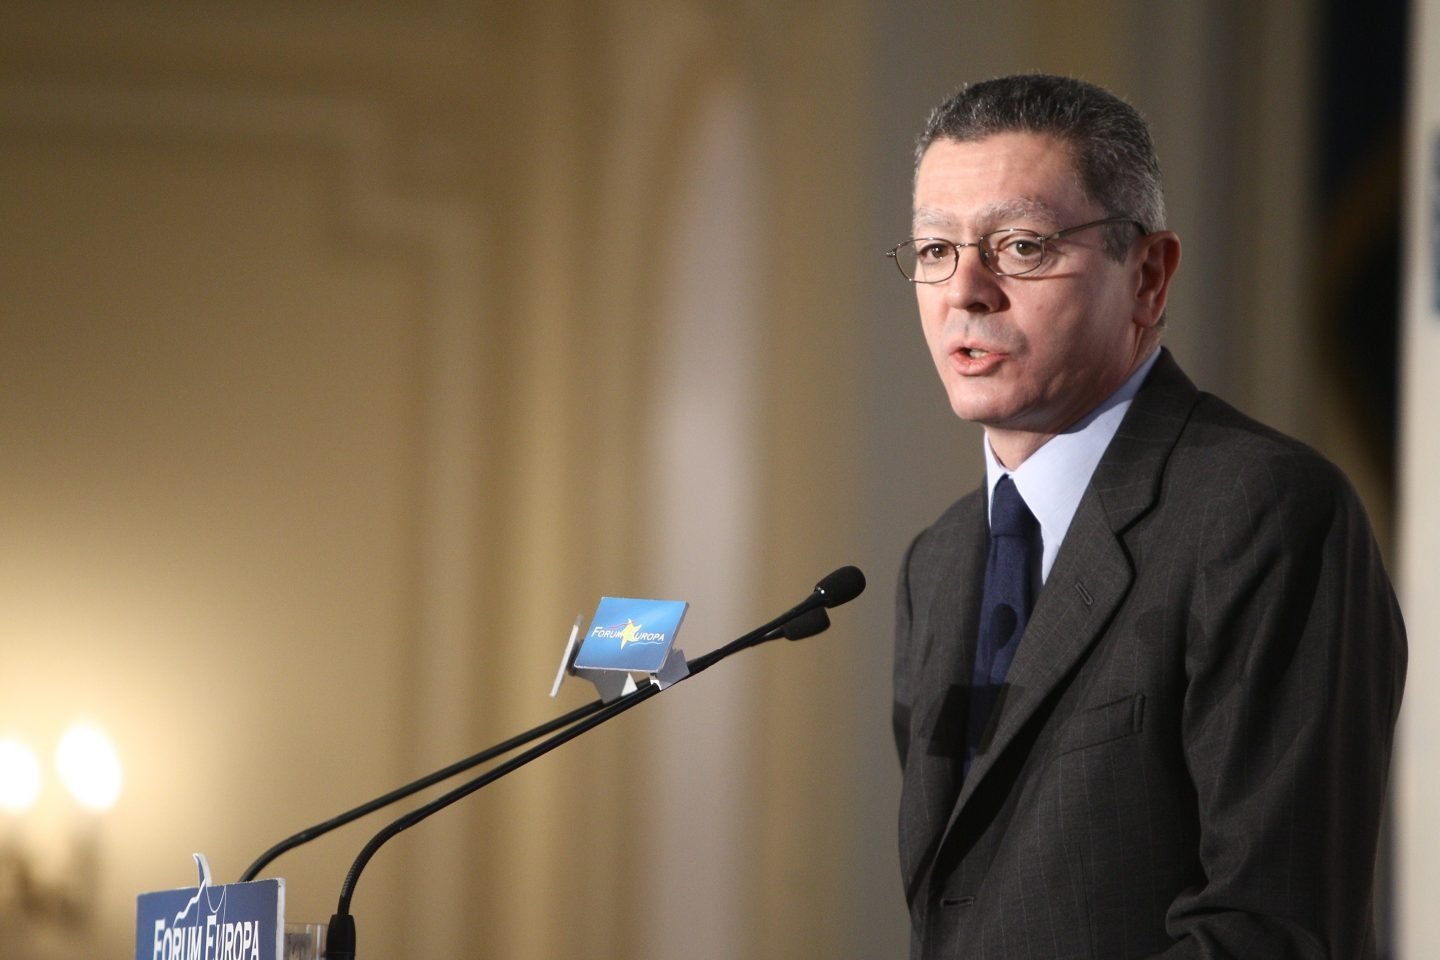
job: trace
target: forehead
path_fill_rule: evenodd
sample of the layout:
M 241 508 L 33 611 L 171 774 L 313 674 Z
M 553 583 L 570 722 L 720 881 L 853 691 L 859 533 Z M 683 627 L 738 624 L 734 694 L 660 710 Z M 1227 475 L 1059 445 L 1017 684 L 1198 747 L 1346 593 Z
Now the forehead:
M 1049 135 L 1028 133 L 1001 133 L 976 141 L 938 140 L 927 149 L 916 173 L 914 201 L 914 225 L 977 232 L 1004 226 L 1055 227 L 1093 212 L 1076 175 L 1071 149 L 1062 141 Z

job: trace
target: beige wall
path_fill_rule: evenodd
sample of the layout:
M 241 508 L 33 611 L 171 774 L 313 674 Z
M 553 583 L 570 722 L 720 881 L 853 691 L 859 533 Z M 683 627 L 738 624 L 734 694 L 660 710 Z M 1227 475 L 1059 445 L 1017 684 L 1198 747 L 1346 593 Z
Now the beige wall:
M 135 892 L 190 883 L 189 852 L 202 849 L 227 880 L 280 835 L 587 700 L 578 684 L 553 703 L 545 695 L 567 626 L 602 593 L 681 596 L 693 602 L 683 646 L 694 657 L 766 618 L 842 562 L 862 565 L 872 586 L 825 638 L 758 651 L 683 685 L 390 845 L 367 869 L 354 904 L 364 955 L 555 957 L 872 957 L 901 955 L 906 933 L 891 826 L 899 780 L 888 739 L 889 595 L 903 543 L 978 476 L 978 435 L 948 418 L 915 325 L 909 292 L 880 257 L 908 220 L 909 143 L 927 107 L 960 81 L 1021 68 L 1077 72 L 1129 94 L 1153 120 L 1187 257 L 1171 311 L 1170 341 L 1199 380 L 1346 460 L 1345 421 L 1313 401 L 1319 361 L 1304 352 L 1304 243 L 1286 260 L 1238 261 L 1228 237 L 1237 217 L 1257 217 L 1273 237 L 1305 237 L 1304 3 L 1106 4 L 1103 16 L 1056 4 L 842 3 L 265 4 L 11 1 L 0 40 L 0 723 L 42 744 L 77 712 L 107 724 L 126 762 L 127 792 L 103 828 L 102 912 L 95 926 L 31 944 L 20 957 L 127 955 Z M 294 918 L 326 919 L 349 861 L 370 831 L 353 827 L 279 861 Z M 1260 343 L 1242 362 L 1229 345 L 1245 337 Z
M 1433 640 L 1440 631 L 1440 608 L 1434 584 L 1440 545 L 1440 502 L 1435 495 L 1435 478 L 1440 472 L 1440 442 L 1436 430 L 1436 412 L 1440 410 L 1440 382 L 1435 375 L 1440 359 L 1440 95 L 1440 3 L 1427 0 L 1415 4 L 1407 160 L 1407 209 L 1406 322 L 1403 332 L 1403 419 L 1400 443 L 1400 596 L 1412 642 L 1397 773 L 1398 960 L 1416 960 L 1432 955 L 1440 936 L 1440 916 L 1433 907 L 1440 893 L 1440 834 L 1436 816 L 1440 788 L 1440 661 Z
M 856 558 L 855 536 L 830 518 L 848 512 L 846 391 L 856 315 L 836 319 L 834 301 L 853 301 L 854 269 L 824 278 L 827 298 L 796 289 L 778 269 L 811 233 L 841 234 L 860 205 L 852 69 L 827 77 L 823 66 L 861 63 L 853 6 L 829 4 L 775 11 L 716 4 L 488 6 L 204 7 L 12 4 L 0 54 L 3 348 L 0 412 L 7 573 L 0 588 L 0 724 L 44 746 L 76 712 L 105 722 L 126 762 L 127 792 L 104 826 L 103 910 L 92 929 L 6 942 L 11 954 L 123 955 L 132 935 L 134 893 L 190 882 L 189 852 L 202 849 L 227 880 L 279 835 L 590 698 L 573 685 L 556 705 L 544 697 L 570 620 L 604 593 L 686 596 L 695 603 L 686 649 L 700 654 L 804 595 L 821 573 Z M 486 955 L 608 957 L 630 942 L 636 955 L 671 956 L 676 937 L 702 935 L 689 956 L 753 956 L 762 941 L 833 956 L 849 931 L 829 921 L 850 889 L 846 691 L 860 681 L 813 646 L 757 652 L 532 768 L 381 853 L 354 901 L 366 955 L 455 954 L 480 936 Z M 364 832 L 354 828 L 282 861 L 292 917 L 324 919 Z M 749 131 L 740 149 L 713 154 L 737 126 Z M 841 623 L 835 650 L 859 638 Z

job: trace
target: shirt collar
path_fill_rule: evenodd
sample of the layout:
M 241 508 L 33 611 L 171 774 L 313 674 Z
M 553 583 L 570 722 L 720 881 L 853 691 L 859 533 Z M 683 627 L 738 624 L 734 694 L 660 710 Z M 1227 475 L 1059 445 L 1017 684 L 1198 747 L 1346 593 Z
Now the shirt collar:
M 1124 383 L 1081 420 L 1045 443 L 1013 471 L 1008 471 L 995 456 L 986 437 L 982 444 L 986 463 L 987 503 L 992 501 L 995 484 L 1008 473 L 1040 527 L 1043 547 L 1041 570 L 1042 581 L 1047 578 L 1055 557 L 1097 465 L 1115 434 L 1134 397 L 1159 356 L 1158 346 Z

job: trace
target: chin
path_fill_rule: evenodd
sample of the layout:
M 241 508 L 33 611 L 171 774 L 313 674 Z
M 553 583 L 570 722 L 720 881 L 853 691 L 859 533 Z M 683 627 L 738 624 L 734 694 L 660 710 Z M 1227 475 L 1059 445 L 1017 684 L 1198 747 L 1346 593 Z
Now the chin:
M 975 389 L 965 389 L 969 384 L 947 385 L 947 398 L 952 412 L 960 419 L 971 422 L 984 423 L 995 421 L 1001 413 L 1001 408 L 994 397 L 979 394 Z
M 952 399 L 950 405 L 952 411 L 959 419 L 969 422 L 979 423 L 983 425 L 994 422 L 998 419 L 993 408 L 985 404 L 977 403 L 972 399 Z

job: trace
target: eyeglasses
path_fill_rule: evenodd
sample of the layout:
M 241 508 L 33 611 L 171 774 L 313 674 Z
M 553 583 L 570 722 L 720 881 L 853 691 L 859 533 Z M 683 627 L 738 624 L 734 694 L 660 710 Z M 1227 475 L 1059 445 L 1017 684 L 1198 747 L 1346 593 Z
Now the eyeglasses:
M 961 248 L 977 247 L 983 265 L 999 276 L 1018 276 L 1034 272 L 1046 263 L 1047 243 L 1072 233 L 1104 225 L 1123 223 L 1133 224 L 1144 234 L 1149 232 L 1143 224 L 1131 218 L 1116 217 L 1103 219 L 1067 228 L 1045 235 L 1024 228 L 1003 228 L 981 236 L 974 242 L 958 243 L 940 238 L 916 238 L 903 241 L 887 253 L 907 280 L 916 283 L 939 283 L 949 279 L 957 270 Z

